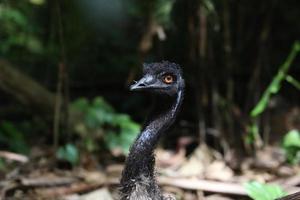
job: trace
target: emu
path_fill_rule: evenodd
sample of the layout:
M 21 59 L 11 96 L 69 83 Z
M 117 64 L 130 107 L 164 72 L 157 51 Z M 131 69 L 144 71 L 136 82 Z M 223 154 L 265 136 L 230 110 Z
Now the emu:
M 166 61 L 156 63 L 144 64 L 143 69 L 143 77 L 132 85 L 131 84 L 130 91 L 140 91 L 151 92 L 156 98 L 156 103 L 154 109 L 142 131 L 137 137 L 130 149 L 130 152 L 127 158 L 120 183 L 121 187 L 120 192 L 121 200 L 161 200 L 172 199 L 174 198 L 163 196 L 155 179 L 155 169 L 154 171 L 155 159 L 154 150 L 159 139 L 173 123 L 180 108 L 183 100 L 185 83 L 183 78 L 181 69 L 179 65 Z
M 179 65 L 164 60 L 163 62 L 157 63 L 144 64 L 143 69 L 143 77 L 129 88 L 132 91 L 140 91 L 151 92 L 156 98 L 156 106 L 145 126 L 134 142 L 130 149 L 130 152 L 125 164 L 120 183 L 121 187 L 120 190 L 121 200 L 173 200 L 173 198 L 163 196 L 155 180 L 155 173 L 154 169 L 155 161 L 154 150 L 161 135 L 172 125 L 181 106 L 183 100 L 185 83 L 183 78 L 181 69 Z M 300 199 L 300 192 L 277 199 L 280 200 L 296 200 Z

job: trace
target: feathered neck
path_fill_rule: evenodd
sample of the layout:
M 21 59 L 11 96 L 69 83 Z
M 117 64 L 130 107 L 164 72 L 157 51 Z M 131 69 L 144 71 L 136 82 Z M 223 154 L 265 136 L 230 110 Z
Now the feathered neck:
M 131 199 L 130 196 L 137 188 L 137 184 L 144 184 L 145 188 L 147 194 L 151 194 L 160 196 L 160 192 L 154 178 L 154 166 L 155 162 L 154 151 L 160 137 L 173 123 L 175 119 L 183 99 L 183 88 L 173 97 L 168 97 L 156 99 L 156 105 L 154 111 L 149 119 L 150 119 L 146 125 L 143 130 L 138 136 L 132 146 L 123 171 L 121 181 L 121 191 L 123 198 L 121 199 Z

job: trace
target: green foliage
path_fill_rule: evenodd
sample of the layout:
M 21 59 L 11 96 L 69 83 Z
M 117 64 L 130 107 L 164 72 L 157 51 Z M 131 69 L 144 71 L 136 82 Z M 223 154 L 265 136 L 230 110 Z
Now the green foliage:
M 262 97 L 255 107 L 253 109 L 251 112 L 251 117 L 256 117 L 262 113 L 266 108 L 271 97 L 271 95 L 276 94 L 278 93 L 284 80 L 288 79 L 288 82 L 292 82 L 295 83 L 294 79 L 291 79 L 291 78 L 287 73 L 293 61 L 300 51 L 300 44 L 299 42 L 295 42 L 291 51 L 285 62 L 281 65 L 277 74 L 273 79 L 269 86 L 268 87 L 264 92 Z
M 259 131 L 258 127 L 256 123 L 254 123 L 248 126 L 247 127 L 247 133 L 248 133 L 246 137 L 246 143 L 248 144 L 252 144 L 256 141 L 259 136 Z
M 24 134 L 17 129 L 11 122 L 6 121 L 2 121 L 0 124 L 0 145 L 3 146 L 9 150 L 19 153 L 26 154 L 29 152 L 29 148 L 25 141 Z
M 167 25 L 166 26 L 170 24 L 170 17 L 173 5 L 175 1 L 173 0 L 156 0 L 155 8 L 154 11 L 154 15 L 158 22 L 163 25 Z
M 73 165 L 74 167 L 79 161 L 79 152 L 76 146 L 72 144 L 67 144 L 64 146 L 59 148 L 56 153 L 56 157 L 61 160 L 67 161 Z
M 287 158 L 290 163 L 296 164 L 300 162 L 300 132 L 297 130 L 290 130 L 285 136 L 283 142 L 283 147 L 285 151 L 286 155 Z
M 284 196 L 287 194 L 280 186 L 276 185 L 262 184 L 255 181 L 251 182 L 249 182 L 244 185 L 245 188 L 247 193 L 252 199 L 257 200 L 273 200 Z
M 258 148 L 262 147 L 263 141 L 262 143 L 262 139 L 259 133 L 259 127 L 256 121 L 254 120 L 253 122 L 248 125 L 246 130 L 247 132 L 246 138 L 245 136 L 244 138 L 245 144 L 248 145 L 253 145 L 257 148 Z
M 5 55 L 9 55 L 18 48 L 24 49 L 29 52 L 35 54 L 42 53 L 43 50 L 41 42 L 37 36 L 35 28 L 29 17 L 17 6 L 12 6 L 7 3 L 0 3 L 0 19 L 1 27 L 0 31 L 1 39 L 0 54 Z
M 299 90 L 300 90 L 300 82 L 291 76 L 289 74 L 286 78 L 286 81 L 290 83 L 292 85 Z
M 288 71 L 292 64 L 292 63 L 300 51 L 300 44 L 299 42 L 295 42 L 289 55 L 283 64 L 280 66 L 278 71 L 271 82 L 267 88 L 264 92 L 261 98 L 254 108 L 252 110 L 249 115 L 254 119 L 258 117 L 261 113 L 265 111 L 272 95 L 277 94 L 280 90 L 281 87 L 283 83 L 283 81 L 286 81 L 294 86 L 298 89 L 300 89 L 300 83 L 295 79 L 292 76 L 288 75 Z M 248 130 L 248 136 L 245 140 L 249 143 L 254 141 L 258 142 L 259 134 L 259 129 L 257 124 L 255 125 L 252 124 Z
M 124 154 L 128 153 L 129 147 L 133 141 L 140 129 L 139 125 L 130 119 L 128 115 L 115 112 L 112 106 L 107 103 L 102 97 L 97 97 L 91 102 L 83 98 L 76 100 L 72 105 L 73 108 L 77 110 L 82 114 L 83 118 L 83 122 L 76 125 L 76 130 L 80 135 L 84 142 L 86 149 L 91 152 L 97 150 L 99 146 L 99 141 L 104 140 L 107 147 L 111 150 L 120 149 Z
M 129 1 L 128 10 L 129 14 L 137 18 L 141 18 L 146 17 L 149 15 L 153 17 L 158 23 L 162 25 L 167 26 L 170 24 L 170 17 L 173 5 L 175 1 L 173 0 L 163 0 L 145 1 L 131 0 Z
M 112 131 L 108 132 L 104 138 L 107 145 L 108 145 L 109 149 L 114 149 L 119 148 L 126 154 L 128 153 L 130 146 L 133 142 L 137 134 L 140 130 L 140 126 L 132 121 L 128 115 L 120 114 L 119 115 L 115 117 L 114 126 L 119 126 L 120 134 L 119 134 L 114 131 Z
M 41 5 L 45 4 L 45 0 L 29 0 L 30 3 L 37 5 Z

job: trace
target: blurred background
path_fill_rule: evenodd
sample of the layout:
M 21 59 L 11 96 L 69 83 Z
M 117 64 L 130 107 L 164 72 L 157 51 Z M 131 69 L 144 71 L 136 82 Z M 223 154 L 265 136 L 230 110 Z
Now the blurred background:
M 21 199 L 116 199 L 118 181 L 128 149 L 139 132 L 152 104 L 151 97 L 130 93 L 127 86 L 140 77 L 143 63 L 167 60 L 182 65 L 187 87 L 183 108 L 173 128 L 162 138 L 157 151 L 157 159 L 159 182 L 165 191 L 185 200 L 204 199 L 262 199 L 262 193 L 269 195 L 266 200 L 299 190 L 300 134 L 300 46 L 298 42 L 300 35 L 300 0 L 267 0 L 263 1 L 227 0 L 149 0 L 145 1 L 135 0 L 22 0 L 1 0 L 0 5 L 0 185 L 2 198 Z M 189 182 L 191 177 L 195 182 Z

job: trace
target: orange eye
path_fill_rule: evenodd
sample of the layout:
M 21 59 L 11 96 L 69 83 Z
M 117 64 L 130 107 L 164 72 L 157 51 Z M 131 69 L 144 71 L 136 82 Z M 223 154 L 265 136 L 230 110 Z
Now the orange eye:
M 170 84 L 174 82 L 174 80 L 173 76 L 169 75 L 167 75 L 163 77 L 163 82 L 167 84 Z

